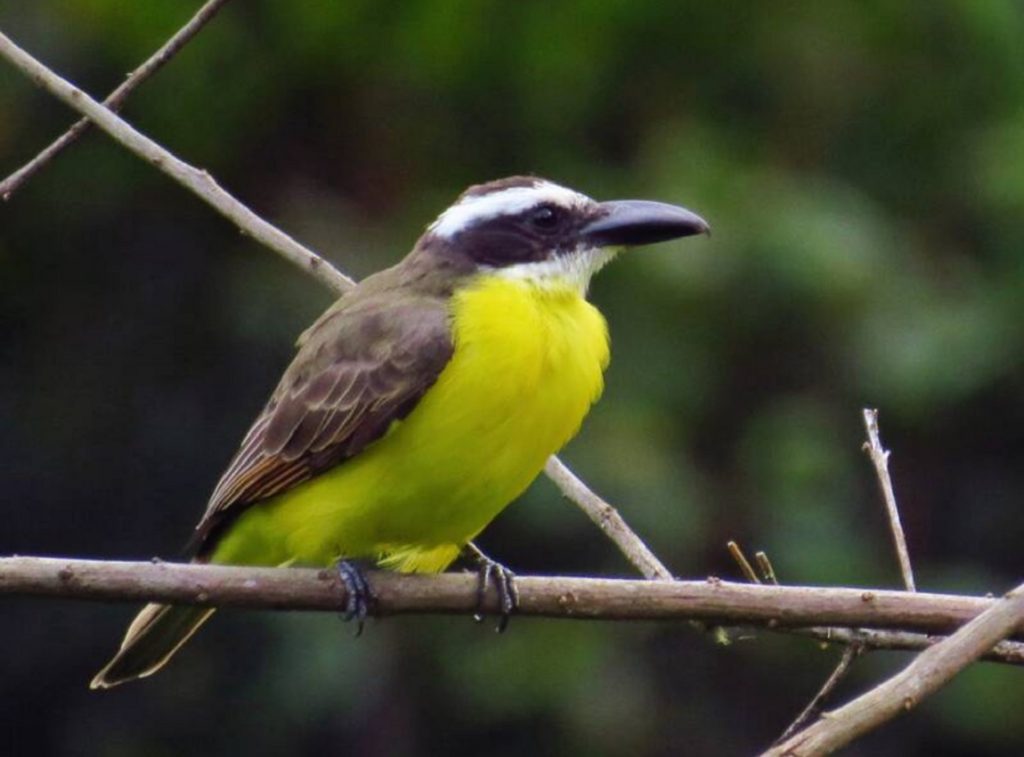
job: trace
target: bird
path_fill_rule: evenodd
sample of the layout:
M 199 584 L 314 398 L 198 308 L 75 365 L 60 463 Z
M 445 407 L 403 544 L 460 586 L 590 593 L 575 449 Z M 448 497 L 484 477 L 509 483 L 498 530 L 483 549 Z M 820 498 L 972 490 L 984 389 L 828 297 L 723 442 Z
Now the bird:
M 342 295 L 298 338 L 296 354 L 222 475 L 193 534 L 194 562 L 245 566 L 336 565 L 346 589 L 346 616 L 364 618 L 371 596 L 357 560 L 404 573 L 441 573 L 467 550 L 481 560 L 482 587 L 495 575 L 505 615 L 515 606 L 514 574 L 474 549 L 474 538 L 540 474 L 547 460 L 576 435 L 587 412 L 602 393 L 610 352 L 606 320 L 586 298 L 590 278 L 624 249 L 710 232 L 708 224 L 694 212 L 672 204 L 642 200 L 600 201 L 537 176 L 514 176 L 471 186 L 432 222 L 403 260 L 368 277 Z M 92 689 L 105 689 L 158 672 L 213 613 L 213 608 L 149 603 L 133 620 L 118 651 L 90 683 Z

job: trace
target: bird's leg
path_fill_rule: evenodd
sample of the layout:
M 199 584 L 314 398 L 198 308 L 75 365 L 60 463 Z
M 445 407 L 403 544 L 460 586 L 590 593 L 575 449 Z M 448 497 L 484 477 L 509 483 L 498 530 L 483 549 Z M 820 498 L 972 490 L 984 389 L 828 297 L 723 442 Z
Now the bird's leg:
M 342 618 L 346 621 L 357 620 L 357 625 L 355 636 L 359 636 L 363 633 L 364 622 L 375 599 L 370 586 L 362 569 L 356 562 L 344 559 L 337 562 L 337 569 L 338 575 L 346 590 L 346 600 Z
M 473 618 L 478 622 L 483 621 L 488 585 L 493 577 L 498 594 L 500 615 L 496 628 L 497 632 L 502 633 L 507 628 L 510 616 L 517 608 L 519 603 L 519 594 L 515 582 L 515 573 L 500 563 L 490 558 L 471 542 L 466 545 L 466 553 L 477 563 L 479 579 L 477 594 L 477 610 Z

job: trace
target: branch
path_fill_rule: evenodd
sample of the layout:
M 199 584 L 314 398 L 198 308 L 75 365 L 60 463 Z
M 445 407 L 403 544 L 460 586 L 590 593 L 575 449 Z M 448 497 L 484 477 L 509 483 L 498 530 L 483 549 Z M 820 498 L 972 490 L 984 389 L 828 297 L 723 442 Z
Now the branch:
M 646 545 L 628 526 L 617 510 L 590 489 L 556 456 L 552 456 L 546 464 L 545 473 L 558 487 L 565 497 L 572 501 L 612 540 L 631 563 L 648 579 L 672 580 L 673 576 Z
M 997 600 L 977 597 L 840 588 L 751 585 L 710 579 L 701 581 L 659 581 L 554 577 L 519 577 L 520 614 L 553 617 L 618 620 L 691 619 L 795 628 L 820 624 L 890 628 L 928 632 L 949 632 L 997 604 Z M 107 601 L 156 601 L 213 606 L 336 611 L 343 604 L 344 590 L 333 570 L 263 568 L 154 562 L 122 562 L 33 557 L 0 557 L 0 594 L 61 597 Z M 381 616 L 402 613 L 462 613 L 474 610 L 478 578 L 473 572 L 425 576 L 373 571 L 368 574 Z M 1015 631 L 1024 634 L 1024 624 L 1018 623 Z
M 864 449 L 868 453 L 875 468 L 890 522 L 890 527 L 904 582 L 908 592 L 916 590 L 909 554 L 888 468 L 889 451 L 883 448 L 880 439 L 877 410 L 865 408 L 862 413 L 869 441 L 864 444 Z
M 1021 585 L 951 636 L 922 653 L 900 673 L 845 706 L 825 714 L 814 724 L 782 744 L 765 753 L 770 756 L 817 755 L 833 752 L 881 724 L 914 707 L 923 699 L 938 690 L 960 671 L 1015 631 L 1019 631 L 1024 618 L 1024 585 Z
M 51 71 L 20 48 L 0 31 L 0 54 L 35 82 L 49 91 L 73 109 L 82 113 L 120 144 L 173 178 L 234 223 L 241 231 L 298 266 L 337 294 L 342 294 L 355 283 L 325 260 L 258 216 L 219 186 L 209 173 L 185 163 L 129 125 L 115 114 Z M 612 507 L 594 493 L 556 458 L 551 457 L 545 471 L 566 497 L 583 509 L 619 547 L 636 568 L 647 577 L 671 578 L 670 574 Z
M 242 232 L 251 236 L 312 275 L 337 293 L 343 292 L 355 283 L 317 255 L 263 219 L 220 187 L 209 173 L 185 163 L 76 87 L 57 75 L 16 45 L 4 34 L 0 32 L 0 54 L 35 82 L 73 109 L 85 114 L 94 124 L 132 152 L 148 162 L 187 188 L 236 225 Z
M 180 51 L 229 0 L 208 0 L 185 25 L 148 59 L 131 73 L 102 103 L 113 112 L 118 112 L 127 98 L 132 92 Z M 34 158 L 0 183 L 0 199 L 6 201 L 30 178 L 67 147 L 75 142 L 89 129 L 91 122 L 88 118 L 82 118 Z

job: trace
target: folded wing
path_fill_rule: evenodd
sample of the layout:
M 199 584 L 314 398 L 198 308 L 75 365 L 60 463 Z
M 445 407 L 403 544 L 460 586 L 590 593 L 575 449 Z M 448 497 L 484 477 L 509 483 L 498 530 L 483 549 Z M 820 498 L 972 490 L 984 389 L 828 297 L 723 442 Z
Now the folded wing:
M 215 489 L 193 540 L 202 555 L 211 545 L 213 535 L 247 507 L 278 494 L 354 456 L 383 435 L 394 421 L 405 418 L 444 368 L 453 351 L 447 306 L 441 298 L 394 295 L 388 297 L 364 298 L 349 303 L 343 300 L 321 317 L 301 338 L 299 351 L 260 416 L 255 421 Z

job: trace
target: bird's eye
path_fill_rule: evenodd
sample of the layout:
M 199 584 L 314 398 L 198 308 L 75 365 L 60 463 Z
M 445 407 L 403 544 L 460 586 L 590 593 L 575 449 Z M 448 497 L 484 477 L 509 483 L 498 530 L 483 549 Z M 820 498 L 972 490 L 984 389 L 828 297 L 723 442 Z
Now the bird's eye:
M 530 222 L 536 228 L 543 231 L 550 231 L 557 228 L 561 219 L 561 215 L 557 209 L 549 205 L 538 207 L 530 216 Z

